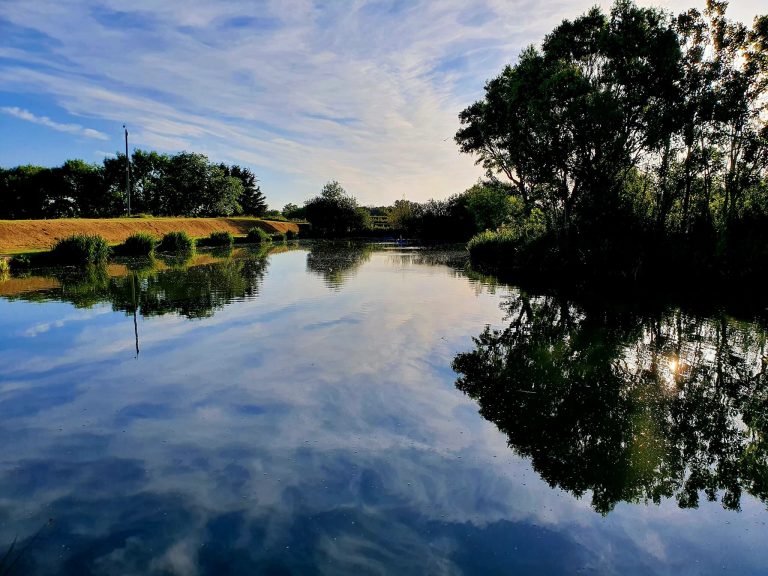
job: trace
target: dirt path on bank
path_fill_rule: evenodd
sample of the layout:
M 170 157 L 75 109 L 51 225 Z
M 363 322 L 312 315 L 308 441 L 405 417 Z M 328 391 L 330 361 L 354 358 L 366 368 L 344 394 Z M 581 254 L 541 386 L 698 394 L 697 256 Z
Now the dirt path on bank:
M 261 220 L 254 218 L 239 217 L 235 218 L 138 218 L 29 220 L 0 220 L 0 254 L 11 254 L 28 251 L 47 250 L 59 239 L 75 234 L 96 234 L 102 236 L 111 244 L 121 243 L 130 235 L 139 232 L 146 232 L 159 237 L 171 231 L 184 231 L 196 238 L 204 237 L 215 231 L 227 231 L 235 235 L 244 236 L 253 226 L 259 226 L 269 233 L 283 233 L 290 230 L 298 233 L 298 225 L 292 222 L 272 221 Z

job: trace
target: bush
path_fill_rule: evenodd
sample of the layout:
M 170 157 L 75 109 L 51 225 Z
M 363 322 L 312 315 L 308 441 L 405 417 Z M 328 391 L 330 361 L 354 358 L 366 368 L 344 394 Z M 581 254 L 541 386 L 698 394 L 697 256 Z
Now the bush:
M 471 259 L 476 262 L 492 262 L 497 263 L 514 254 L 520 243 L 519 235 L 509 230 L 503 229 L 499 231 L 486 231 L 479 233 L 472 237 L 467 246 Z
M 32 265 L 32 260 L 28 255 L 22 254 L 12 257 L 9 263 L 11 271 L 15 272 L 19 272 L 28 270 Z
M 150 234 L 146 233 L 137 233 L 128 237 L 120 248 L 121 253 L 128 256 L 152 256 L 158 244 L 158 240 Z
M 298 232 L 296 232 L 292 230 L 288 230 L 285 232 L 285 236 L 287 240 L 295 240 L 298 236 Z
M 9 275 L 10 271 L 10 265 L 9 260 L 4 258 L 0 258 L 0 279 L 4 279 Z
M 288 239 L 285 233 L 282 233 L 278 232 L 271 235 L 271 239 L 276 242 L 284 242 Z
M 195 248 L 195 240 L 183 231 L 173 232 L 165 234 L 158 249 L 163 252 L 181 253 L 188 252 L 193 252 Z
M 56 242 L 50 253 L 50 258 L 53 263 L 63 265 L 74 265 L 103 264 L 108 260 L 110 253 L 110 248 L 107 242 L 103 237 L 96 235 L 73 235 Z
M 248 242 L 257 243 L 267 243 L 272 241 L 272 237 L 266 231 L 259 227 L 253 227 L 248 231 L 247 238 Z
M 218 231 L 216 232 L 212 232 L 205 240 L 205 245 L 216 246 L 222 246 L 231 247 L 234 243 L 234 237 L 230 232 L 226 231 Z

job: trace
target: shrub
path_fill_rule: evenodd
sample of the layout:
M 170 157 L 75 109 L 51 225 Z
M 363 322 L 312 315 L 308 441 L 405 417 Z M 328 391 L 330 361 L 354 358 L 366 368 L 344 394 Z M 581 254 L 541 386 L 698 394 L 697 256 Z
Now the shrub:
M 158 249 L 163 252 L 171 252 L 176 253 L 193 252 L 195 248 L 195 240 L 189 236 L 186 232 L 183 231 L 171 232 L 164 235 Z
M 9 275 L 10 271 L 10 265 L 9 260 L 4 258 L 0 258 L 0 280 L 5 279 Z
M 107 242 L 103 237 L 96 235 L 84 235 L 73 235 L 62 239 L 56 242 L 50 253 L 50 258 L 54 264 L 69 265 L 101 264 L 106 262 L 110 254 L 110 248 Z
M 286 234 L 278 232 L 271 235 L 271 239 L 276 242 L 285 242 L 287 238 Z
M 503 229 L 499 231 L 485 231 L 477 234 L 467 243 L 467 248 L 473 261 L 498 262 L 502 260 L 507 256 L 514 254 L 520 243 L 519 239 L 519 235 L 507 230 Z
M 9 263 L 11 271 L 18 272 L 28 270 L 32 265 L 32 260 L 28 255 L 22 254 L 21 255 L 17 255 L 12 258 Z
M 285 236 L 287 240 L 293 240 L 297 238 L 298 237 L 298 233 L 290 229 L 285 232 Z
M 157 239 L 150 234 L 146 233 L 137 233 L 128 237 L 120 248 L 121 253 L 128 256 L 152 256 L 158 244 Z
M 247 241 L 254 243 L 267 243 L 272 241 L 272 237 L 266 231 L 259 227 L 254 227 L 249 230 L 247 237 Z
M 222 246 L 231 247 L 234 243 L 234 237 L 230 232 L 226 231 L 217 231 L 210 234 L 205 241 L 206 245 L 215 246 Z

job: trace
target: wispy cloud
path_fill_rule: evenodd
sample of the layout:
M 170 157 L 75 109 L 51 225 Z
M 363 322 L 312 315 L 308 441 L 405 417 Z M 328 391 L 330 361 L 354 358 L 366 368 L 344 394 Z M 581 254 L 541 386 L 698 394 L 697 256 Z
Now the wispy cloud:
M 127 12 L 117 0 L 73 0 L 65 4 L 52 0 L 3 0 L 0 16 L 21 34 L 34 35 L 25 42 L 14 39 L 1 53 L 0 80 L 6 92 L 43 94 L 72 115 L 116 124 L 128 123 L 134 145 L 168 151 L 187 149 L 204 152 L 215 159 L 253 166 L 272 204 L 297 201 L 317 193 L 326 180 L 334 178 L 365 203 L 388 203 L 403 196 L 419 200 L 445 196 L 468 187 L 482 174 L 471 158 L 460 154 L 451 138 L 458 127 L 457 113 L 482 95 L 484 83 L 529 44 L 537 42 L 563 18 L 571 18 L 591 7 L 593 0 L 451 0 L 317 2 L 309 0 L 267 1 L 258 4 L 204 0 L 135 0 Z
M 108 140 L 109 138 L 106 134 L 90 128 L 86 128 L 78 124 L 64 123 L 57 122 L 46 116 L 38 116 L 27 110 L 17 107 L 2 107 L 0 110 L 5 113 L 20 119 L 44 126 L 58 131 L 101 140 Z

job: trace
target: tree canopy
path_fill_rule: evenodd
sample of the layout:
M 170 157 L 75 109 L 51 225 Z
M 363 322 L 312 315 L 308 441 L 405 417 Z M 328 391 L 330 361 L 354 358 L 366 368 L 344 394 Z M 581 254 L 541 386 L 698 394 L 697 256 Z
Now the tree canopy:
M 531 46 L 522 52 L 516 64 L 508 66 L 486 84 L 484 98 L 460 112 L 461 125 L 455 138 L 462 152 L 474 155 L 490 176 L 509 182 L 511 194 L 523 203 L 522 219 L 537 209 L 545 216 L 547 235 L 555 240 L 561 254 L 607 261 L 618 256 L 598 244 L 612 243 L 623 251 L 644 236 L 708 254 L 736 253 L 755 241 L 742 238 L 744 230 L 758 230 L 755 221 L 768 218 L 766 174 L 768 167 L 768 129 L 766 111 L 768 80 L 768 16 L 757 17 L 751 28 L 726 19 L 727 2 L 709 0 L 703 13 L 692 8 L 676 17 L 659 9 L 639 7 L 629 0 L 617 0 L 608 14 L 597 7 L 572 21 L 565 20 L 545 37 L 540 47 Z
M 247 168 L 236 165 L 214 164 L 203 154 L 185 152 L 169 155 L 136 149 L 132 154 L 130 164 L 132 212 L 157 215 L 196 216 L 228 216 L 238 214 L 261 216 L 266 210 L 266 202 L 255 175 Z M 0 169 L 0 219 L 82 217 L 105 217 L 122 215 L 126 212 L 127 201 L 125 185 L 125 155 L 104 159 L 103 164 L 90 164 L 80 160 L 69 160 L 59 167 L 19 166 L 8 169 Z
M 370 215 L 362 208 L 358 204 L 355 198 L 349 195 L 336 180 L 326 182 L 319 196 L 313 198 L 305 202 L 305 216 L 312 226 L 314 235 L 323 236 L 344 236 L 356 231 L 370 228 Z

